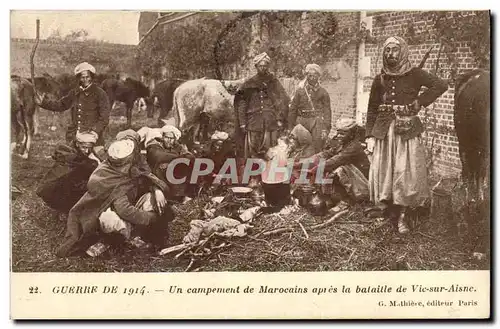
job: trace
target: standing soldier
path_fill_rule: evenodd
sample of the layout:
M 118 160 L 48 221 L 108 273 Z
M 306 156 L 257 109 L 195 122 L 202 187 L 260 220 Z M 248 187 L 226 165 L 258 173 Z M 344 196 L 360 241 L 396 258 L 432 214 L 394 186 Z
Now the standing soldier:
M 376 76 L 371 88 L 367 114 L 366 133 L 367 151 L 373 153 L 369 176 L 370 199 L 384 208 L 387 216 L 397 223 L 399 233 L 403 234 L 409 231 L 406 221 L 409 207 L 416 208 L 423 205 L 430 196 L 428 181 L 424 146 L 421 142 L 421 133 L 425 130 L 417 114 L 422 106 L 427 107 L 447 90 L 447 84 L 439 78 L 419 68 L 412 66 L 409 60 L 409 52 L 407 43 L 401 37 L 390 37 L 385 42 L 383 48 L 383 65 L 382 72 Z M 428 87 L 425 91 L 420 94 L 422 86 Z
M 95 68 L 86 61 L 76 66 L 74 73 L 79 83 L 79 87 L 73 89 L 65 96 L 58 100 L 51 100 L 38 96 L 37 103 L 40 107 L 51 111 L 62 112 L 71 108 L 71 125 L 67 128 L 66 139 L 67 143 L 73 141 L 77 132 L 84 131 L 89 131 L 93 133 L 98 137 L 96 145 L 101 146 L 104 144 L 103 132 L 109 123 L 110 107 L 109 100 L 104 90 L 93 82 L 96 72 Z
M 234 104 L 238 114 L 238 119 L 241 131 L 245 134 L 245 158 L 254 157 L 263 157 L 269 148 L 277 144 L 278 134 L 278 130 L 282 128 L 287 118 L 289 99 L 283 87 L 277 78 L 269 72 L 270 58 L 265 52 L 255 57 L 254 63 L 258 73 L 243 84 L 235 95 Z
M 315 152 L 319 152 L 323 149 L 324 143 L 331 129 L 331 107 L 329 93 L 320 85 L 319 80 L 322 72 L 320 66 L 316 64 L 308 64 L 305 69 L 306 73 L 306 81 L 303 87 L 300 87 L 295 94 L 291 103 L 288 120 L 288 127 L 291 132 L 296 124 L 301 124 L 311 133 Z

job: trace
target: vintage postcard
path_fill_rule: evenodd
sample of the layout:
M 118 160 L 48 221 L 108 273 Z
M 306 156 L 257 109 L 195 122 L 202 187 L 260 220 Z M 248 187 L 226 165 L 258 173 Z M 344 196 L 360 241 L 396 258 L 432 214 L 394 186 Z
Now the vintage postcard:
M 11 148 L 10 152 L 11 257 L 11 319 L 487 319 L 491 317 L 490 112 L 491 13 L 487 10 L 463 11 L 312 10 L 308 11 L 178 11 L 165 9 L 154 11 L 38 11 L 16 10 L 10 11 L 10 60 Z

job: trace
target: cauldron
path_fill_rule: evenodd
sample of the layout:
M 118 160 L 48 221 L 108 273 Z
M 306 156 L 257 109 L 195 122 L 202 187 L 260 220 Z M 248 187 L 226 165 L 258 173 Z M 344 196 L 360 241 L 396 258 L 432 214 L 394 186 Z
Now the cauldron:
M 280 183 L 270 184 L 262 183 L 262 187 L 264 191 L 265 200 L 268 206 L 281 208 L 291 203 L 290 192 L 290 183 Z

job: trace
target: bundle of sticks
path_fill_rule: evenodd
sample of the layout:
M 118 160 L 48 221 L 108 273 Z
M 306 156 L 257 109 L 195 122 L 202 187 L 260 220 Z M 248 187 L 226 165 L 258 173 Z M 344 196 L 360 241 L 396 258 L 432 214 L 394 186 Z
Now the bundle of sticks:
M 185 271 L 188 272 L 200 266 L 205 262 L 219 253 L 225 248 L 232 245 L 223 238 L 226 238 L 215 232 L 206 238 L 195 243 L 186 244 L 184 243 L 161 250 L 159 254 L 161 255 L 165 255 L 178 252 L 174 258 L 179 259 L 184 256 L 190 256 L 191 258 L 190 262 Z

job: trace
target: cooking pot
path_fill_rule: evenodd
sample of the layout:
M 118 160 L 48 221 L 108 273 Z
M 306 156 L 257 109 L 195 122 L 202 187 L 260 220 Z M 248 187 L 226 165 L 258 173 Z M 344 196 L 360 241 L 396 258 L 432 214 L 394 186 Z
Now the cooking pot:
M 297 186 L 296 191 L 296 197 L 299 201 L 299 205 L 303 207 L 307 207 L 308 203 L 311 201 L 315 188 L 313 187 L 315 186 L 302 184 Z
M 312 197 L 312 198 L 308 204 L 307 207 L 310 213 L 316 216 L 322 216 L 326 215 L 328 210 L 327 205 L 325 198 L 321 195 L 317 193 Z
M 283 207 L 291 203 L 290 188 L 290 184 L 286 183 L 280 183 L 272 184 L 262 183 L 262 187 L 264 192 L 266 202 L 269 206 L 274 207 Z
M 251 197 L 252 189 L 248 187 L 244 187 L 236 186 L 237 187 L 233 187 L 229 188 L 229 189 L 234 197 L 235 200 L 243 200 L 248 199 Z

